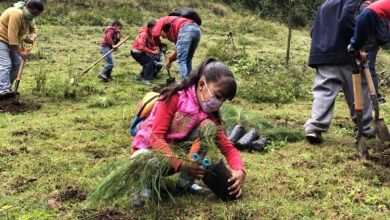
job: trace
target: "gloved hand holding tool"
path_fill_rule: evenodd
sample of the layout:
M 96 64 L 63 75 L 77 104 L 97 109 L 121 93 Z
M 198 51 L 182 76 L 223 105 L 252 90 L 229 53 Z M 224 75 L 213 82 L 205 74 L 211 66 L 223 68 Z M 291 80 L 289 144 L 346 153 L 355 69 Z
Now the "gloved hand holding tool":
M 113 47 L 110 51 L 105 54 L 100 58 L 96 61 L 89 67 L 80 74 L 77 78 L 80 78 L 91 69 L 102 60 L 111 53 L 115 50 L 130 38 L 130 36 L 127 36 L 124 40 L 120 42 L 116 45 L 114 46 Z M 73 76 L 69 81 L 69 84 L 74 84 L 76 80 Z
M 14 92 L 16 95 L 19 87 L 19 86 L 22 75 L 22 74 L 26 60 L 26 58 L 24 57 L 22 57 L 22 61 L 21 61 L 17 76 L 15 83 Z M 33 49 L 34 45 L 33 41 L 30 48 L 24 46 L 26 45 L 22 44 L 23 52 L 23 53 L 27 55 L 29 51 Z

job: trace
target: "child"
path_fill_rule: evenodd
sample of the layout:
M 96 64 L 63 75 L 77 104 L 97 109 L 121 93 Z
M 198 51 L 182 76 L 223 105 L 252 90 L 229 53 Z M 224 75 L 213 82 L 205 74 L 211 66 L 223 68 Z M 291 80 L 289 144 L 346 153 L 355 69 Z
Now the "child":
M 153 29 L 152 34 L 156 42 L 160 41 L 159 37 L 163 31 L 163 37 L 176 44 L 176 51 L 169 59 L 166 63 L 166 68 L 169 69 L 173 61 L 177 59 L 181 80 L 188 76 L 192 69 L 192 59 L 201 37 L 201 31 L 199 25 L 193 20 L 181 17 L 173 16 L 166 16 L 159 19 Z
M 227 138 L 222 129 L 219 114 L 219 109 L 225 100 L 232 100 L 236 93 L 236 82 L 232 73 L 225 65 L 212 59 L 208 59 L 199 65 L 198 69 L 194 71 L 179 83 L 171 85 L 163 90 L 149 117 L 139 125 L 139 130 L 136 135 L 132 144 L 134 151 L 132 157 L 133 157 L 150 149 L 163 152 L 168 155 L 175 155 L 168 144 L 176 144 L 188 140 L 189 136 L 193 136 L 195 131 L 199 131 L 207 125 L 217 126 L 217 131 L 215 139 L 219 149 L 225 156 L 228 163 L 232 169 L 231 172 L 232 176 L 228 181 L 233 183 L 229 188 L 230 194 L 235 194 L 237 198 L 241 196 L 243 184 L 246 175 L 244 170 L 244 166 L 239 152 L 235 149 Z M 208 191 L 194 183 L 194 179 L 201 179 L 205 173 L 206 169 L 202 166 L 178 159 L 170 159 L 169 162 L 173 172 L 182 172 L 177 187 L 180 190 L 191 191 L 195 193 L 199 193 Z M 132 202 L 134 206 L 139 207 L 145 205 L 145 194 L 142 195 L 138 192 L 133 198 Z
M 142 70 L 140 74 L 141 78 L 145 80 L 153 80 L 157 75 L 160 70 L 161 70 L 162 66 L 160 53 L 161 53 L 158 47 L 155 42 L 151 34 L 152 30 L 156 23 L 156 20 L 151 20 L 147 22 L 147 27 L 143 27 L 139 30 L 138 35 L 132 45 L 131 52 L 132 57 L 142 66 Z
M 123 26 L 121 22 L 120 21 L 115 19 L 110 26 L 105 29 L 105 35 L 100 45 L 100 53 L 104 55 L 110 51 L 112 49 L 117 49 L 117 45 L 122 35 L 121 32 Z M 98 77 L 102 79 L 106 82 L 110 81 L 108 80 L 113 80 L 112 76 L 112 70 L 114 66 L 114 58 L 112 54 L 113 53 L 111 53 L 104 58 L 106 62 L 103 68 L 99 74 L 98 73 Z

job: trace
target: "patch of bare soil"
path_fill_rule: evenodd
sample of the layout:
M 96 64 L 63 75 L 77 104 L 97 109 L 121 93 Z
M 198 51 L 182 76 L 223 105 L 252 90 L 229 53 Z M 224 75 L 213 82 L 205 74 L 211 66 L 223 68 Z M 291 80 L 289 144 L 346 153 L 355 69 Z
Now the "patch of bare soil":
M 5 113 L 5 112 L 15 115 L 26 112 L 35 111 L 40 109 L 41 107 L 41 105 L 36 103 L 32 103 L 20 100 L 19 100 L 16 98 L 10 98 L 6 99 L 0 99 L 0 113 Z
M 387 168 L 390 168 L 390 144 L 381 144 L 378 146 L 373 148 L 372 154 L 370 156 L 371 160 L 377 163 L 377 164 Z

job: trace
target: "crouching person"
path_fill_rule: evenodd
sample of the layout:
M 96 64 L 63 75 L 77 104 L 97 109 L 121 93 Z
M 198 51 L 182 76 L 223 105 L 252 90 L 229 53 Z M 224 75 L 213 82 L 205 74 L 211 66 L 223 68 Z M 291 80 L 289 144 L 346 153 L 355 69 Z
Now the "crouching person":
M 188 77 L 184 79 L 179 83 L 174 84 L 164 89 L 161 93 L 149 116 L 139 125 L 139 129 L 132 144 L 133 150 L 132 158 L 149 150 L 158 151 L 166 155 L 172 156 L 167 159 L 171 167 L 169 174 L 180 172 L 180 177 L 175 189 L 184 192 L 190 192 L 200 194 L 209 194 L 210 190 L 195 183 L 195 179 L 202 179 L 206 173 L 206 165 L 199 163 L 194 163 L 190 161 L 176 156 L 169 144 L 180 146 L 180 143 L 185 142 L 192 141 L 194 146 L 198 142 L 202 142 L 206 127 L 214 127 L 215 132 L 213 138 L 215 144 L 221 153 L 225 156 L 226 160 L 231 167 L 228 181 L 231 185 L 228 188 L 228 193 L 238 199 L 242 195 L 243 185 L 246 176 L 243 163 L 240 154 L 232 145 L 225 135 L 221 126 L 221 122 L 219 110 L 224 101 L 233 99 L 236 93 L 236 82 L 232 73 L 227 66 L 212 59 L 208 59 L 199 65 L 198 69 L 192 71 Z M 150 192 L 144 192 L 138 191 L 134 196 L 132 200 L 133 206 L 140 207 L 144 205 L 147 198 L 151 196 Z
M 161 51 L 159 49 L 159 45 L 156 44 L 151 34 L 152 30 L 156 23 L 156 20 L 151 20 L 147 22 L 147 26 L 140 29 L 138 34 L 135 40 L 132 45 L 131 50 L 131 54 L 134 59 L 142 66 L 142 70 L 140 74 L 140 78 L 136 79 L 152 80 L 156 77 L 158 73 L 161 69 L 163 65 L 161 61 L 162 61 Z

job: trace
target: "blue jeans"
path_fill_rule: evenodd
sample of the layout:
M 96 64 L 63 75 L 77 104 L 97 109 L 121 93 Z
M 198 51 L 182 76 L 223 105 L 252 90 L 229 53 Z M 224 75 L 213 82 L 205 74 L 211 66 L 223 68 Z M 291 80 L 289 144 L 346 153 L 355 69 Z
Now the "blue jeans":
M 178 38 L 176 43 L 177 61 L 179 67 L 179 71 L 181 79 L 183 79 L 188 76 L 192 69 L 192 59 L 196 49 L 199 43 L 201 35 L 201 31 L 198 25 L 194 23 L 190 23 L 183 26 L 179 31 Z
M 0 93 L 9 91 L 11 90 L 11 86 L 14 80 L 16 79 L 19 68 L 21 61 L 21 57 L 5 43 L 0 41 Z
M 114 58 L 111 52 L 110 54 L 105 57 L 105 62 L 106 62 L 104 66 L 105 69 L 109 70 L 113 69 L 115 61 L 114 62 Z M 100 46 L 100 52 L 103 56 L 104 55 L 110 51 L 111 49 L 110 47 L 106 46 Z
M 378 89 L 379 87 L 378 80 L 375 67 L 376 63 L 376 59 L 378 51 L 378 49 L 374 50 L 365 51 L 368 53 L 369 59 L 369 68 L 374 85 L 376 94 L 379 99 L 381 96 Z

